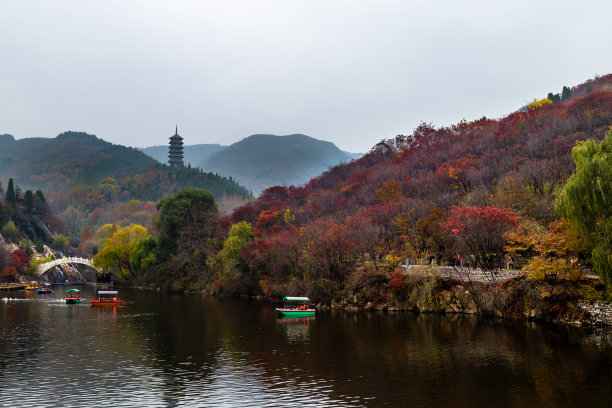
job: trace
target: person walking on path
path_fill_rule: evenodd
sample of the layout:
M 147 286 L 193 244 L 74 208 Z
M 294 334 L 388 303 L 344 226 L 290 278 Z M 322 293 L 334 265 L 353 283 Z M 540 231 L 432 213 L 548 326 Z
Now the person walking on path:
M 507 254 L 506 256 L 507 268 L 508 270 L 512 270 L 513 268 L 513 260 L 510 254 Z

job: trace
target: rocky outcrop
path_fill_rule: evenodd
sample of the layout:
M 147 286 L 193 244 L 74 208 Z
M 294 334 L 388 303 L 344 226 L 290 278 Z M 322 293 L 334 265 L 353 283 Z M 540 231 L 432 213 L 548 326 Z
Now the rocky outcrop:
M 12 218 L 15 223 L 21 232 L 26 235 L 29 240 L 33 242 L 40 240 L 47 243 L 51 242 L 55 236 L 40 219 L 37 214 L 28 214 L 20 211 L 15 213 Z
M 589 320 L 591 325 L 596 326 L 612 326 L 612 305 L 608 303 L 594 302 L 579 302 L 578 305 L 581 308 L 586 312 L 586 315 Z
M 363 300 L 354 293 L 348 293 L 340 300 L 332 300 L 330 305 L 317 304 L 316 308 L 320 310 L 342 310 L 351 312 L 363 310 L 368 311 L 409 311 L 421 313 L 470 314 L 477 314 L 481 313 L 472 293 L 464 286 L 460 284 L 456 284 L 417 299 L 398 299 L 391 295 L 384 301 Z M 551 309 L 545 302 L 535 304 L 528 302 L 519 302 L 514 306 L 519 306 L 518 309 L 509 306 L 505 308 L 490 308 L 484 313 L 492 316 L 524 319 L 538 321 L 546 321 L 561 324 L 590 327 L 612 326 L 612 304 L 597 302 L 578 302 L 574 300 L 568 302 L 564 307 L 556 306 Z
M 369 300 L 361 302 L 356 294 L 351 294 L 345 298 L 339 301 L 333 299 L 329 306 L 317 305 L 317 309 L 324 309 L 328 308 L 337 310 L 354 311 L 362 310 L 379 311 L 410 311 L 422 313 L 453 313 L 474 314 L 479 313 L 472 294 L 462 285 L 457 285 L 447 290 L 443 290 L 431 297 L 424 297 L 413 302 L 405 299 L 392 299 L 392 295 L 388 301 L 376 302 Z

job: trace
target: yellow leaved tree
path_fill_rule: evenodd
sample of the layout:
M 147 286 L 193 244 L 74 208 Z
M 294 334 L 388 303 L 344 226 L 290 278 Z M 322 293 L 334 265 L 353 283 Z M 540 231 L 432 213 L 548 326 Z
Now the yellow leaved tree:
M 108 272 L 114 272 L 118 280 L 129 280 L 133 274 L 132 268 L 130 262 L 130 253 L 137 241 L 144 237 L 148 236 L 148 231 L 143 226 L 135 224 L 130 225 L 116 230 L 103 244 L 100 250 L 96 255 L 94 259 L 94 265 Z

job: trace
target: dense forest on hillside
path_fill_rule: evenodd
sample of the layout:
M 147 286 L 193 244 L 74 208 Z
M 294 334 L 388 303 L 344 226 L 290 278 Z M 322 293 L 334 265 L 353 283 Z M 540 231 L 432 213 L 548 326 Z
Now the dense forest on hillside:
M 569 260 L 579 258 L 584 265 L 590 265 L 590 252 L 578 241 L 563 248 L 553 242 L 568 242 L 577 234 L 555 211 L 555 195 L 575 169 L 571 150 L 579 142 L 589 139 L 601 141 L 612 124 L 612 75 L 597 78 L 570 90 L 559 101 L 546 98 L 535 101 L 524 109 L 497 120 L 485 118 L 442 128 L 423 123 L 412 134 L 381 141 L 365 156 L 352 162 L 336 166 L 302 187 L 274 187 L 264 191 L 257 200 L 235 210 L 226 225 L 246 222 L 252 226 L 253 238 L 245 245 L 232 274 L 222 274 L 221 285 L 239 291 L 269 291 L 293 282 L 311 282 L 310 290 L 317 293 L 317 282 L 340 289 L 363 277 L 354 273 L 371 259 L 375 269 L 387 267 L 391 269 L 408 259 L 417 260 L 434 257 L 438 263 L 452 265 L 461 254 L 474 261 L 492 257 L 492 267 L 501 269 L 509 254 L 519 267 L 538 260 L 552 267 L 554 260 L 563 260 L 562 269 L 569 270 Z M 498 236 L 484 237 L 497 244 L 496 249 L 478 257 L 459 236 L 474 218 L 506 221 L 508 226 L 497 231 Z M 387 282 L 389 277 L 380 276 L 372 279 Z M 546 248 L 537 243 L 550 242 Z M 506 234 L 512 225 L 513 234 Z M 247 289 L 244 282 L 254 285 Z
M 434 209 L 446 214 L 454 205 L 477 206 L 493 205 L 513 209 L 519 214 L 544 225 L 556 219 L 553 209 L 553 192 L 567 179 L 574 169 L 571 152 L 577 141 L 590 139 L 601 140 L 612 122 L 612 91 L 593 91 L 584 97 L 565 102 L 547 104 L 512 114 L 500 120 L 482 119 L 471 122 L 463 122 L 448 128 L 435 128 L 428 124 L 422 124 L 410 135 L 382 141 L 362 158 L 333 168 L 303 187 L 274 187 L 264 192 L 259 199 L 236 210 L 232 218 L 233 222 L 245 220 L 253 224 L 260 233 L 267 235 L 291 228 L 282 218 L 288 209 L 296 219 L 290 224 L 300 226 L 321 220 L 341 224 L 354 217 L 364 218 L 383 229 L 381 247 L 390 250 L 400 241 L 401 228 L 390 221 L 405 218 L 413 227 L 430 215 Z
M 81 132 L 65 132 L 54 138 L 30 138 L 17 140 L 6 134 L 0 141 L 0 174 L 4 181 L 12 177 L 16 183 L 26 188 L 38 188 L 48 191 L 65 191 L 74 187 L 94 185 L 105 177 L 120 178 L 144 172 L 156 163 L 153 159 L 135 149 L 111 144 L 89 134 Z

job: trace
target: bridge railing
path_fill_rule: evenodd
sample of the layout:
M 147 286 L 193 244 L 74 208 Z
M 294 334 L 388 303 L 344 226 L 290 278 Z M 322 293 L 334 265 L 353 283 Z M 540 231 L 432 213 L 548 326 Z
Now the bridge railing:
M 78 263 L 87 265 L 92 267 L 97 270 L 94 265 L 93 260 L 87 258 L 79 257 L 64 257 L 62 258 L 53 260 L 39 265 L 37 272 L 37 275 L 40 276 L 49 269 L 55 266 L 62 264 Z

